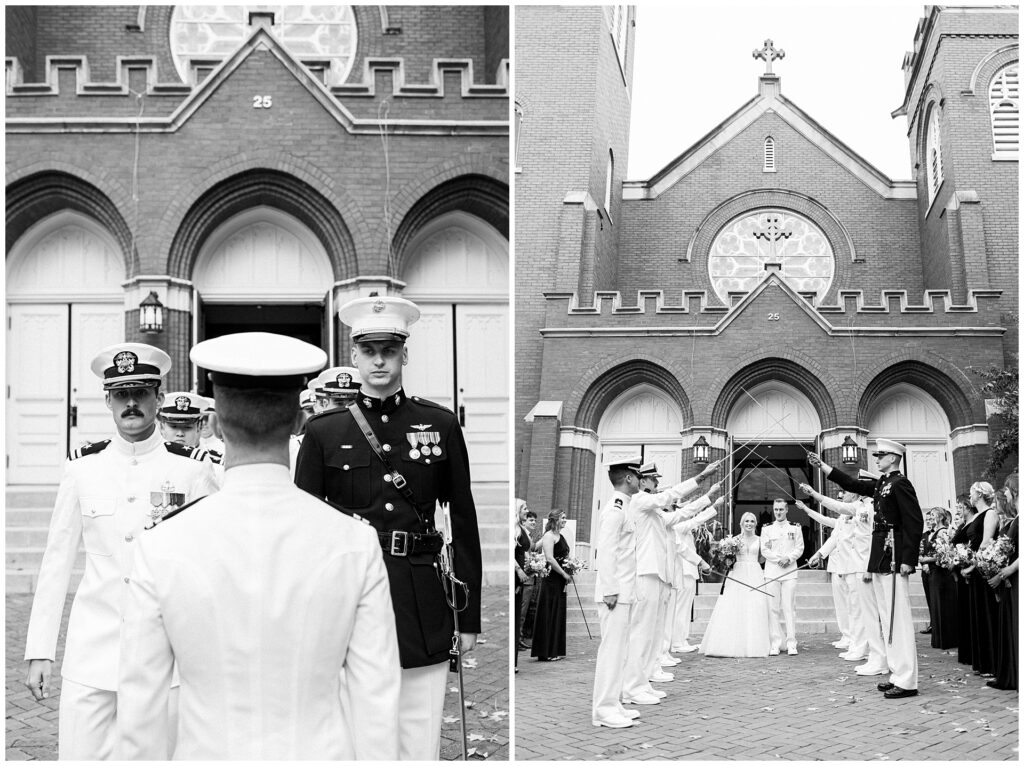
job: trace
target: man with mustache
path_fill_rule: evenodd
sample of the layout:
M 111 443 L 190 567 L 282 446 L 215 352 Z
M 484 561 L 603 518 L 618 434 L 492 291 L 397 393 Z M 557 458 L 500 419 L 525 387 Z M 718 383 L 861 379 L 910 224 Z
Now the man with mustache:
M 25 683 L 38 701 L 51 694 L 51 675 L 66 594 L 80 543 L 84 543 L 86 564 L 71 610 L 61 671 L 62 681 L 59 709 L 59 757 L 63 760 L 103 760 L 112 757 L 117 703 L 118 652 L 124 594 L 128 586 L 133 549 L 141 532 L 172 509 L 216 491 L 212 462 L 182 445 L 164 441 L 156 426 L 156 415 L 165 398 L 159 384 L 172 365 L 168 354 L 147 344 L 120 343 L 101 350 L 90 367 L 101 380 L 116 429 L 114 438 L 75 449 L 65 464 L 39 575 L 27 633 L 25 657 L 29 664 Z

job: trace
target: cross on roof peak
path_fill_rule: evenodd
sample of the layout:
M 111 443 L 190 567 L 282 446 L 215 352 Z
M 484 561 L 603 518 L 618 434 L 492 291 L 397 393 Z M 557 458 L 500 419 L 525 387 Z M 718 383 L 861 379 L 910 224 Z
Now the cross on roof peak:
M 781 49 L 775 49 L 772 39 L 766 39 L 762 49 L 755 49 L 753 52 L 753 58 L 758 59 L 763 59 L 766 63 L 766 68 L 765 75 L 772 76 L 772 60 L 783 59 L 785 55 L 785 51 Z

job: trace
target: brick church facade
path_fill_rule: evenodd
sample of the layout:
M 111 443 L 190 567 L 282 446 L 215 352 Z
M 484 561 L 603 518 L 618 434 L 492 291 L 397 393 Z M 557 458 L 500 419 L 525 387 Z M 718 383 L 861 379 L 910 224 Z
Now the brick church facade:
M 947 506 L 985 471 L 998 422 L 988 410 L 976 369 L 1017 365 L 1018 323 L 1018 16 L 1015 8 L 926 8 L 904 63 L 906 97 L 893 116 L 906 115 L 914 179 L 892 181 L 786 97 L 778 74 L 761 75 L 756 93 L 703 138 L 648 180 L 626 180 L 635 9 L 631 6 L 516 9 L 516 493 L 538 511 L 562 507 L 576 522 L 576 541 L 592 541 L 601 502 L 612 491 L 599 465 L 610 457 L 638 452 L 659 464 L 665 484 L 695 474 L 705 444 L 709 459 L 727 459 L 719 475 L 728 500 L 718 519 L 731 532 L 743 510 L 764 511 L 776 496 L 793 496 L 798 482 L 822 483 L 805 461 L 804 450 L 818 450 L 846 471 L 870 467 L 869 440 L 887 436 L 907 443 L 906 470 L 926 506 Z M 822 533 L 794 512 L 811 539 Z
M 421 303 L 424 318 L 412 333 L 406 386 L 465 414 L 476 480 L 507 483 L 509 276 L 509 11 L 497 6 L 273 6 L 11 6 L 6 9 L 6 194 L 8 353 L 8 483 L 56 484 L 61 457 L 83 441 L 105 437 L 111 424 L 88 364 L 97 349 L 126 338 L 163 347 L 173 358 L 169 389 L 206 391 L 207 383 L 186 355 L 193 342 L 228 332 L 259 329 L 295 335 L 324 347 L 333 364 L 348 364 L 348 338 L 335 309 L 351 297 L 400 294 Z M 142 328 L 139 306 L 152 298 L 163 306 L 161 327 Z M 486 371 L 466 362 L 485 349 L 495 363 Z

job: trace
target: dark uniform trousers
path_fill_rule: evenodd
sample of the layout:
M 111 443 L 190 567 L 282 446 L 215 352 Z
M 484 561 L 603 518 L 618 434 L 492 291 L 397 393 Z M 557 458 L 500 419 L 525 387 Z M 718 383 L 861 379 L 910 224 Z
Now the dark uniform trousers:
M 890 614 L 892 614 L 892 644 L 886 647 L 887 662 L 891 671 L 890 682 L 903 689 L 917 689 L 918 675 L 915 635 L 910 609 L 909 577 L 899 574 L 901 565 L 917 567 L 920 543 L 923 532 L 923 517 L 914 487 L 908 479 L 896 470 L 876 480 L 856 480 L 834 468 L 827 477 L 847 491 L 873 498 L 875 511 L 873 531 L 867 571 L 873 575 L 872 586 L 883 632 L 883 639 L 887 641 L 890 631 Z
M 475 508 L 471 493 L 468 459 L 464 440 L 455 414 L 438 404 L 406 395 L 402 390 L 384 400 L 362 396 L 356 401 L 393 465 L 405 478 L 420 512 L 401 494 L 381 460 L 374 453 L 348 409 L 326 412 L 310 418 L 296 462 L 295 485 L 365 519 L 380 533 L 403 532 L 418 533 L 431 532 L 436 502 L 449 502 L 452 520 L 455 572 L 469 586 L 469 605 L 459 616 L 461 632 L 480 633 L 481 556 Z M 451 647 L 453 621 L 431 553 L 416 553 L 406 556 L 390 555 L 390 544 L 384 550 L 396 620 L 402 668 L 414 668 L 446 661 Z M 417 434 L 427 434 L 434 442 L 417 441 Z

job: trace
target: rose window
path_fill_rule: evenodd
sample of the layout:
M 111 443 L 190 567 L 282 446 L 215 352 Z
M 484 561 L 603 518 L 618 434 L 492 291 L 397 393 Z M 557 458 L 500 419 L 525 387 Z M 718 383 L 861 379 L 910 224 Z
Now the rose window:
M 762 210 L 744 214 L 728 223 L 719 233 L 712 244 L 708 261 L 709 275 L 716 294 L 727 305 L 731 304 L 730 293 L 748 293 L 763 280 L 768 271 L 776 271 L 798 293 L 815 293 L 816 300 L 821 300 L 829 289 L 835 272 L 834 256 L 830 242 L 815 224 L 801 216 L 785 210 Z

